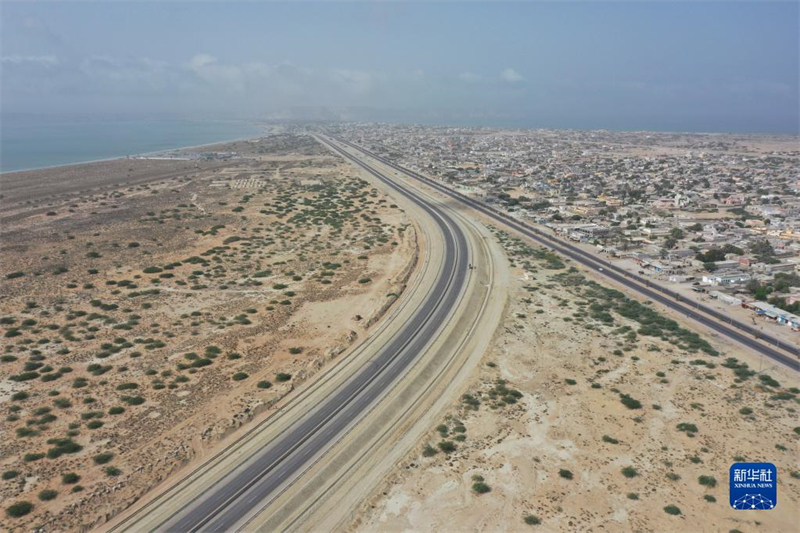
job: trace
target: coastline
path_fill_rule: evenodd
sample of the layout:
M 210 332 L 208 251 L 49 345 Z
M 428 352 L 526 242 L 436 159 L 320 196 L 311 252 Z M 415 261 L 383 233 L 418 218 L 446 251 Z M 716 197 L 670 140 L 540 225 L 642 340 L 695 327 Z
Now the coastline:
M 53 165 L 44 165 L 42 166 L 0 171 L 0 176 L 22 172 L 28 172 L 38 170 L 43 170 L 81 165 L 87 165 L 93 163 L 101 163 L 109 161 L 116 161 L 122 159 L 138 157 L 146 157 L 153 154 L 159 154 L 176 150 L 189 150 L 195 148 L 201 148 L 217 144 L 244 141 L 257 138 L 262 136 L 264 132 L 263 125 L 253 127 L 260 130 L 256 135 L 247 137 L 239 137 L 232 139 L 223 139 L 206 143 L 183 146 L 178 146 L 145 152 L 140 152 L 133 154 L 127 154 L 109 157 L 103 157 L 95 159 L 89 159 L 82 161 L 75 161 L 71 163 L 64 163 Z
M 158 154 L 170 151 L 191 149 L 212 146 L 217 144 L 244 141 L 260 137 L 260 135 L 253 137 L 243 137 L 221 140 L 208 143 L 170 148 L 148 152 L 111 157 L 95 159 L 70 163 L 51 165 L 4 171 L 0 172 L 0 176 L 4 176 L 10 174 L 51 169 L 97 163 L 120 160 L 128 158 L 139 158 L 146 157 L 153 154 Z

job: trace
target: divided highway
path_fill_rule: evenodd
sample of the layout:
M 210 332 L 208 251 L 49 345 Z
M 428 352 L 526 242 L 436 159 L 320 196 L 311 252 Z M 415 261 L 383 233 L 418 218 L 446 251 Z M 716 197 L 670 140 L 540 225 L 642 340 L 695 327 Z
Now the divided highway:
M 652 284 L 647 280 L 570 244 L 560 240 L 479 201 L 457 192 L 429 178 L 401 166 L 351 142 L 337 138 L 336 140 L 377 160 L 403 174 L 422 182 L 438 191 L 471 207 L 494 220 L 541 244 L 550 248 L 647 297 L 683 314 L 688 317 L 796 371 L 800 371 L 800 360 L 770 346 L 766 342 L 795 355 L 800 354 L 800 349 L 796 346 L 767 335 L 702 304 L 688 301 L 672 291 Z
M 429 343 L 452 317 L 452 312 L 463 293 L 469 275 L 470 251 L 464 232 L 444 210 L 386 176 L 378 170 L 324 139 L 319 139 L 331 148 L 413 202 L 431 218 L 443 244 L 442 262 L 435 271 L 437 276 L 421 303 L 386 343 L 382 345 L 368 362 L 307 413 L 295 420 L 277 437 L 252 455 L 236 458 L 237 466 L 222 474 L 216 482 L 194 497 L 188 496 L 190 480 L 173 492 L 168 491 L 149 507 L 171 508 L 154 510 L 146 506 L 111 529 L 171 531 L 178 532 L 219 532 L 236 530 L 248 516 L 261 507 L 288 481 L 301 474 L 316 457 L 323 453 L 371 408 L 382 396 L 424 353 Z M 170 507 L 182 499 L 189 501 L 175 510 Z M 183 493 L 177 501 L 169 499 Z M 217 467 L 213 464 L 207 467 L 209 471 Z

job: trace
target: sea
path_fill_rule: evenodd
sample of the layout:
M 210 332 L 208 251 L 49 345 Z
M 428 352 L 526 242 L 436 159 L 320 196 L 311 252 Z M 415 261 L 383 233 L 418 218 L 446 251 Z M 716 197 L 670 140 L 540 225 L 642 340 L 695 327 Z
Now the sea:
M 143 154 L 184 147 L 258 136 L 261 130 L 258 126 L 245 120 L 193 119 L 157 116 L 106 115 L 41 115 L 10 113 L 3 113 L 0 117 L 0 172 L 17 171 Z

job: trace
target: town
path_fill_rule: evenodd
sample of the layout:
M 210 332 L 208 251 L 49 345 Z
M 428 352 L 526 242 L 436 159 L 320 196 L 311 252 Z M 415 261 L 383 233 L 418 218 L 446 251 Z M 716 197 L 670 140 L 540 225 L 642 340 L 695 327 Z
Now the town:
M 528 130 L 355 124 L 330 128 L 357 143 L 467 194 L 614 260 L 621 266 L 685 296 L 706 302 L 796 343 L 800 322 L 800 145 L 796 136 L 549 130 Z

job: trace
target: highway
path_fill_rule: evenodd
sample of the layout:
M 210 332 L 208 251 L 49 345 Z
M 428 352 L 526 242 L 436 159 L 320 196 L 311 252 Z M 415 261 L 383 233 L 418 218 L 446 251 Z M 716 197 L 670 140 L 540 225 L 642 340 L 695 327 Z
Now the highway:
M 449 319 L 468 279 L 470 256 L 464 232 L 447 213 L 374 168 L 321 138 L 334 150 L 416 204 L 434 220 L 444 242 L 443 262 L 438 269 L 436 280 L 412 316 L 370 361 L 309 413 L 297 420 L 275 440 L 248 457 L 241 458 L 239 467 L 232 470 L 209 488 L 150 529 L 160 531 L 191 532 L 201 531 L 208 532 L 230 531 L 288 480 L 302 471 L 314 457 L 325 450 L 349 427 L 361 417 L 425 350 L 428 343 Z M 132 531 L 139 527 L 135 523 L 122 525 Z
M 384 457 L 385 451 L 367 441 L 394 443 L 404 435 L 411 441 L 391 451 L 397 458 L 414 443 L 420 429 L 411 431 L 408 420 L 385 415 L 397 396 L 397 413 L 405 412 L 409 394 L 427 395 L 411 377 L 439 358 L 432 339 L 456 352 L 461 349 L 441 333 L 461 321 L 475 324 L 461 329 L 456 338 L 475 339 L 481 336 L 472 328 L 493 331 L 505 300 L 499 299 L 490 313 L 477 312 L 478 305 L 466 305 L 463 296 L 492 265 L 504 260 L 499 248 L 493 261 L 479 261 L 477 278 L 469 266 L 483 255 L 473 253 L 474 233 L 469 226 L 480 226 L 488 241 L 494 241 L 482 225 L 471 221 L 466 211 L 440 200 L 412 182 L 390 176 L 396 171 L 476 210 L 495 221 L 713 329 L 798 371 L 797 360 L 752 338 L 614 270 L 610 264 L 473 199 L 344 140 L 316 136 L 319 141 L 397 193 L 430 232 L 425 241 L 435 240 L 435 251 L 424 271 L 424 290 L 417 291 L 397 317 L 387 317 L 387 329 L 375 337 L 379 340 L 351 363 L 344 360 L 332 365 L 331 373 L 342 375 L 298 391 L 299 405 L 292 401 L 244 435 L 142 505 L 136 506 L 107 531 L 220 531 L 297 529 L 300 519 L 307 529 L 329 530 L 346 522 L 352 502 L 342 503 L 342 494 L 351 494 L 350 499 L 359 502 L 392 461 L 383 459 L 378 468 L 375 457 Z M 426 430 L 434 423 L 419 412 L 436 412 L 427 400 L 419 405 L 415 421 Z M 498 294 L 494 284 L 484 284 L 486 294 Z M 448 381 L 429 374 L 425 379 Z M 464 365 L 468 359 L 462 354 L 457 356 Z M 447 404 L 449 398 L 443 394 L 441 404 Z M 470 307 L 476 316 L 468 318 Z M 356 157 L 361 152 L 370 158 Z
M 438 191 L 471 207 L 499 223 L 613 280 L 618 283 L 678 312 L 691 319 L 759 353 L 796 371 L 800 371 L 800 359 L 789 354 L 799 355 L 800 351 L 799 347 L 765 335 L 756 329 L 735 320 L 717 311 L 697 303 L 688 301 L 672 291 L 655 285 L 646 280 L 594 255 L 545 233 L 490 206 L 455 191 L 429 178 L 401 166 L 351 142 L 337 138 L 337 141 L 363 153 L 407 176 L 422 182 Z M 774 345 L 780 349 L 774 348 L 764 342 Z

